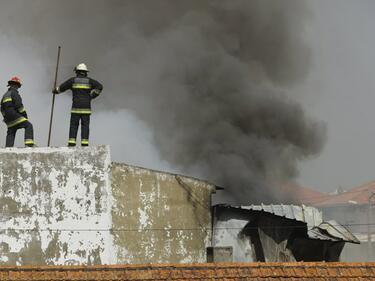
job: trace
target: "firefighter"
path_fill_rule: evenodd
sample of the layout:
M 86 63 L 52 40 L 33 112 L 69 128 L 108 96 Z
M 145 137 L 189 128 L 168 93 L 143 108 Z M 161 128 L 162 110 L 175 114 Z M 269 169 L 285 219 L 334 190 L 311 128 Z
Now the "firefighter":
M 13 147 L 17 130 L 23 128 L 25 129 L 24 144 L 29 147 L 34 147 L 34 137 L 33 128 L 32 124 L 28 121 L 28 117 L 25 109 L 23 105 L 21 97 L 18 91 L 22 84 L 20 78 L 16 77 L 12 77 L 8 82 L 8 91 L 3 95 L 1 102 L 1 112 L 4 118 L 4 121 L 8 127 L 6 139 L 6 147 Z
M 75 67 L 76 76 L 69 79 L 53 90 L 54 94 L 65 92 L 67 90 L 71 90 L 73 94 L 73 100 L 71 112 L 68 146 L 76 146 L 76 140 L 79 124 L 81 121 L 81 146 L 89 146 L 89 129 L 91 110 L 91 100 L 99 96 L 103 88 L 103 86 L 97 81 L 89 77 L 88 76 L 88 68 L 83 62 Z

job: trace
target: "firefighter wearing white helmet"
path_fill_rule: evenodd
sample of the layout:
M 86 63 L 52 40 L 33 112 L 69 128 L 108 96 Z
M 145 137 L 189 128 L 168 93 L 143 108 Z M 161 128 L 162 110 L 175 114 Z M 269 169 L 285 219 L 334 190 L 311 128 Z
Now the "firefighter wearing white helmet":
M 83 63 L 79 63 L 74 69 L 76 76 L 69 79 L 52 91 L 56 94 L 71 90 L 73 94 L 73 98 L 70 123 L 68 146 L 75 146 L 79 124 L 81 121 L 81 146 L 89 146 L 89 129 L 91 110 L 91 101 L 99 96 L 103 88 L 102 84 L 95 80 L 87 76 L 88 72 L 88 67 Z
M 83 63 L 78 64 L 75 68 L 75 71 L 78 72 L 78 71 L 89 72 L 87 66 Z

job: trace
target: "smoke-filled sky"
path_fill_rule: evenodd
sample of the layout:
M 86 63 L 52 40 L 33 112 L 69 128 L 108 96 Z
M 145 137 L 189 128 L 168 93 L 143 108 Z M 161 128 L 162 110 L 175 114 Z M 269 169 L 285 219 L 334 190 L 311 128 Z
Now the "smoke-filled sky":
M 300 183 L 318 189 L 329 191 L 339 186 L 349 187 L 374 179 L 372 145 L 375 132 L 373 128 L 372 91 L 374 84 L 372 77 L 373 44 L 372 35 L 374 3 L 370 1 L 333 0 L 329 1 L 271 1 L 229 0 L 225 1 L 193 0 L 126 0 L 96 1 L 0 0 L 0 78 L 5 81 L 14 74 L 20 75 L 24 82 L 21 93 L 35 128 L 36 139 L 40 147 L 45 145 L 47 137 L 53 75 L 57 46 L 62 45 L 60 82 L 72 75 L 72 70 L 77 63 L 85 62 L 91 70 L 90 75 L 105 84 L 103 93 L 95 102 L 91 125 L 91 144 L 111 144 L 113 160 L 152 168 L 183 173 L 207 179 L 227 188 L 226 200 L 239 202 L 283 200 L 284 196 L 273 187 L 274 182 L 297 179 Z M 66 145 L 67 139 L 71 94 L 65 94 L 57 97 L 52 143 L 57 146 Z M 5 126 L 0 136 L 5 139 Z M 22 144 L 21 133 L 17 143 Z

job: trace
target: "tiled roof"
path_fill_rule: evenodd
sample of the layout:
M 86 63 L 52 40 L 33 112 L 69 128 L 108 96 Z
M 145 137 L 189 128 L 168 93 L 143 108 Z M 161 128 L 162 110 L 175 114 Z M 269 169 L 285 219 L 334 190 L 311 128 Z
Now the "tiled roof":
M 297 204 L 314 205 L 317 203 L 330 197 L 330 195 L 325 193 L 320 192 L 309 187 L 299 185 L 299 184 L 292 182 L 287 182 L 289 183 L 285 183 L 278 185 L 278 188 L 285 194 L 287 194 L 294 199 L 293 202 Z
M 368 204 L 369 196 L 373 193 L 371 192 L 375 192 L 375 181 L 371 182 L 352 189 L 348 191 L 337 195 L 333 195 L 328 197 L 324 200 L 319 201 L 321 202 L 317 202 L 313 205 L 318 206 L 341 205 L 348 204 Z M 372 198 L 373 203 L 375 198 Z
M 279 281 L 296 280 L 303 280 L 305 281 L 316 280 L 324 281 L 375 280 L 375 263 L 301 263 L 228 263 L 206 264 L 177 264 L 155 265 L 129 265 L 107 266 L 95 266 L 91 267 L 81 266 L 63 266 L 39 267 L 35 266 L 13 267 L 0 267 L 0 280 L 4 281 L 17 280 L 89 280 L 94 281 L 99 280 L 103 281 L 136 280 L 221 280 Z

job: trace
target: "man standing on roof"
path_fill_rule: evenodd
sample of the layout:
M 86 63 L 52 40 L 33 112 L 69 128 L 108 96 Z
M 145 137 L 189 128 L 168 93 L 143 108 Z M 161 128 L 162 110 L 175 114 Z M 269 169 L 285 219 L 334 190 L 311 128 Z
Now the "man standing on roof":
M 69 79 L 53 90 L 54 94 L 65 92 L 67 90 L 71 90 L 73 94 L 73 100 L 71 113 L 69 137 L 68 146 L 75 146 L 79 123 L 81 120 L 81 146 L 89 146 L 89 129 L 91 110 L 91 100 L 99 96 L 103 88 L 103 86 L 97 81 L 87 76 L 88 72 L 87 67 L 83 62 L 75 67 L 76 76 Z
M 1 112 L 4 118 L 4 121 L 8 127 L 6 139 L 6 147 L 13 147 L 17 130 L 23 128 L 25 129 L 25 133 L 24 140 L 26 146 L 30 147 L 34 147 L 34 137 L 33 128 L 32 124 L 28 121 L 28 117 L 25 109 L 23 105 L 21 96 L 19 94 L 18 90 L 22 85 L 20 78 L 16 77 L 12 77 L 8 82 L 8 91 L 4 95 L 1 101 Z

